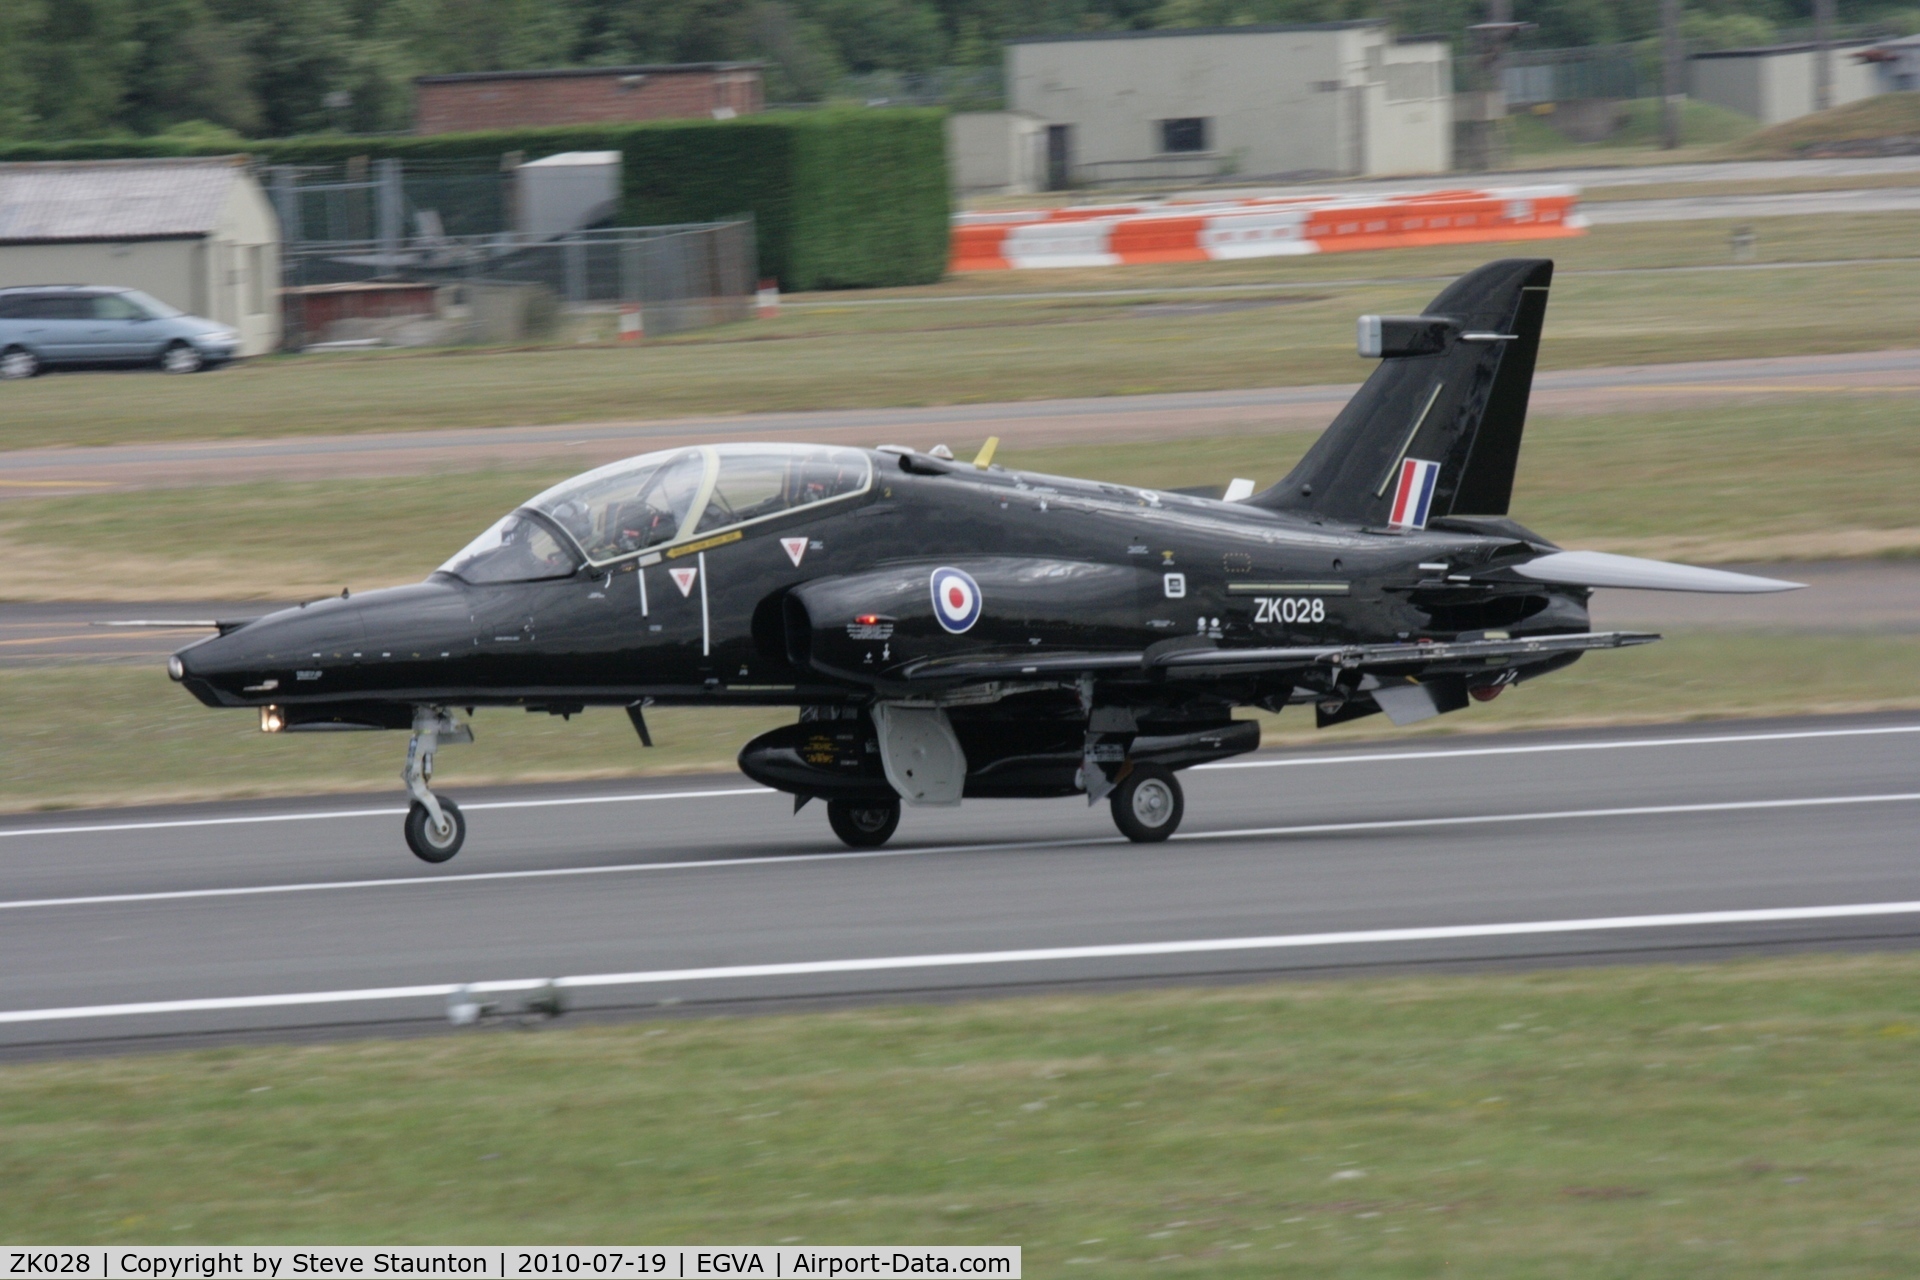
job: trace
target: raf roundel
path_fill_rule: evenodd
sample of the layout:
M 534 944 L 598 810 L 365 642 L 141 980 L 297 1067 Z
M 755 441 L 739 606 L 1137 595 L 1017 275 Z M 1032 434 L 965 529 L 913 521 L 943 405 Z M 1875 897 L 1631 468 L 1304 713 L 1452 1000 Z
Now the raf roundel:
M 982 605 L 980 588 L 970 575 L 956 568 L 944 567 L 935 570 L 930 578 L 935 617 L 946 632 L 958 634 L 968 631 L 979 619 Z

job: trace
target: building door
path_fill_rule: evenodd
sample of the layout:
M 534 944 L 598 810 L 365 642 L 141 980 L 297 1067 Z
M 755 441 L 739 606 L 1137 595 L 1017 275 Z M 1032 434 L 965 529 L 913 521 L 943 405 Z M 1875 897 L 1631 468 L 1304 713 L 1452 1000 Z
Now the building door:
M 1067 190 L 1072 184 L 1072 126 L 1063 124 L 1047 126 L 1046 148 L 1047 190 Z

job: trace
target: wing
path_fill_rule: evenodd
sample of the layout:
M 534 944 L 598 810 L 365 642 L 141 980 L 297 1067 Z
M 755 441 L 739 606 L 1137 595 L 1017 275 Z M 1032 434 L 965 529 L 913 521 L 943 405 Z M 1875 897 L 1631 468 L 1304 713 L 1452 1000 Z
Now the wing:
M 1638 632 L 1597 632 L 1496 640 L 1275 648 L 1159 647 L 1129 652 L 1059 652 L 1038 656 L 1014 653 L 973 655 L 913 661 L 888 674 L 889 678 L 930 685 L 999 680 L 1067 679 L 1084 674 L 1125 674 L 1194 677 L 1289 673 L 1318 667 L 1366 672 L 1417 668 L 1429 672 L 1482 669 L 1491 662 L 1520 663 L 1595 649 L 1613 649 L 1655 642 L 1658 634 Z

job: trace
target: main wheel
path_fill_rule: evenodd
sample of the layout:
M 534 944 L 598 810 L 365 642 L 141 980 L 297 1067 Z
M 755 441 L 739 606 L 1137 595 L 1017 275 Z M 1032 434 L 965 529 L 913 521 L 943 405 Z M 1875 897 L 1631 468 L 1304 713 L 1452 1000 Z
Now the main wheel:
M 13 380 L 31 378 L 38 374 L 41 366 L 38 357 L 32 352 L 20 347 L 11 347 L 0 353 L 0 379 Z
M 182 341 L 176 341 L 165 349 L 160 359 L 161 366 L 166 372 L 176 374 L 185 374 L 199 371 L 204 365 L 204 360 L 199 351 L 190 344 Z
M 1183 790 L 1173 772 L 1159 765 L 1146 764 L 1135 766 L 1111 793 L 1110 802 L 1113 818 L 1119 830 L 1133 842 L 1160 842 L 1170 837 L 1179 826 L 1184 812 Z
M 444 829 L 436 827 L 427 808 L 417 801 L 411 805 L 405 823 L 405 839 L 412 852 L 423 861 L 435 864 L 442 863 L 454 857 L 463 845 L 467 829 L 466 820 L 457 805 L 451 800 L 442 797 L 437 800 L 448 823 Z
M 901 808 L 898 800 L 876 801 L 836 799 L 829 801 L 827 809 L 829 822 L 836 835 L 847 845 L 854 848 L 876 848 L 885 844 L 895 832 L 900 820 Z

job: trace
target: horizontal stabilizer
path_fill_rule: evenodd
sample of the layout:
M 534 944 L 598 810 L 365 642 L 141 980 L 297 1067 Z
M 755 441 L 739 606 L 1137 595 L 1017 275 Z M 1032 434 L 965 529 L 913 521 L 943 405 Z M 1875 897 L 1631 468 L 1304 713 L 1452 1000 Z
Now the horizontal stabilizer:
M 1567 551 L 1548 554 L 1513 567 L 1513 572 L 1532 580 L 1557 584 L 1630 589 L 1740 594 L 1777 592 L 1798 589 L 1806 584 L 1752 575 L 1592 551 Z

